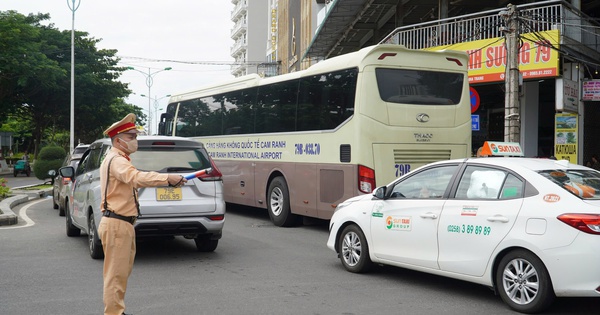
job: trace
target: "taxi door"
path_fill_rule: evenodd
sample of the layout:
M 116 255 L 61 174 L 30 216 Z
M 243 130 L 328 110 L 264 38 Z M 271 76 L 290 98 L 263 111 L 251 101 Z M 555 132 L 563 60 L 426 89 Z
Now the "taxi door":
M 378 201 L 373 208 L 370 227 L 371 237 L 370 251 L 377 257 L 391 262 L 415 265 L 435 269 L 439 269 L 437 262 L 438 250 L 438 222 L 446 199 L 444 198 L 449 182 L 458 168 L 458 165 L 447 165 L 426 169 L 399 181 L 392 187 L 391 197 L 385 200 Z
M 439 223 L 439 265 L 441 270 L 473 276 L 482 276 L 494 250 L 509 232 L 513 226 L 523 203 L 524 181 L 505 170 L 479 166 L 468 166 L 460 179 L 456 193 L 455 198 L 451 198 L 445 203 Z

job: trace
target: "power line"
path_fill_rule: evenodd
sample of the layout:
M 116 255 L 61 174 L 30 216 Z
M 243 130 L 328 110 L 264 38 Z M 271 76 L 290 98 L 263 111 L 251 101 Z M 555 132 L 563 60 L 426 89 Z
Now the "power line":
M 240 62 L 222 61 L 188 61 L 168 59 L 157 59 L 144 57 L 126 56 L 116 56 L 119 58 L 123 59 L 136 60 L 148 62 L 156 62 L 175 63 L 197 65 L 212 65 L 216 66 L 223 65 L 229 66 L 236 65 L 252 65 L 271 64 L 263 61 Z

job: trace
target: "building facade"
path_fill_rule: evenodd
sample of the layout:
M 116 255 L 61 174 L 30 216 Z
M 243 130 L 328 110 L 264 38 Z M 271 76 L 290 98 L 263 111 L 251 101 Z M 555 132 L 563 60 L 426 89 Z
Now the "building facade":
M 270 40 L 270 36 L 267 35 L 270 30 L 270 22 L 269 2 L 264 0 L 232 0 L 234 7 L 231 14 L 231 19 L 234 23 L 234 27 L 231 31 L 231 38 L 235 41 L 230 52 L 235 61 L 231 68 L 231 74 L 237 77 L 252 73 L 258 73 L 260 64 L 265 62 L 265 44 Z
M 600 64 L 600 24 L 596 21 L 600 13 L 600 1 L 511 1 L 516 11 L 511 21 L 507 15 L 508 1 L 494 0 L 299 0 L 278 0 L 277 5 L 277 59 L 281 65 L 279 74 L 304 69 L 318 61 L 384 42 L 404 45 L 413 49 L 447 49 L 464 50 L 470 54 L 469 74 L 473 103 L 473 148 L 477 149 L 486 141 L 505 141 L 516 138 L 527 156 L 564 158 L 583 165 L 594 154 L 600 154 L 600 143 L 594 140 L 600 136 L 600 122 L 596 122 L 597 102 L 587 100 L 596 97 L 600 100 L 600 81 L 594 90 Z M 510 32 L 509 21 L 515 22 L 519 46 L 517 50 L 519 67 L 517 102 L 506 103 L 506 60 L 511 54 L 504 47 L 505 35 Z M 509 132 L 505 126 L 515 126 Z

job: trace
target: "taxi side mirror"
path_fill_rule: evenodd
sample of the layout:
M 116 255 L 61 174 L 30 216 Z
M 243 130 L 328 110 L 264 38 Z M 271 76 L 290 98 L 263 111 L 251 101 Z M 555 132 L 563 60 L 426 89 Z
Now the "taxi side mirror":
M 375 191 L 374 196 L 379 199 L 385 199 L 385 198 L 387 187 L 383 186 L 378 188 Z

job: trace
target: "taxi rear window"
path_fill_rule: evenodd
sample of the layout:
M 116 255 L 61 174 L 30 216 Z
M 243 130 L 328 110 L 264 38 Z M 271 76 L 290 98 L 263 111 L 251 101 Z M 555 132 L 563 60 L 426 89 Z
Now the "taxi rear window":
M 538 171 L 538 173 L 571 193 L 583 199 L 600 199 L 600 172 L 592 170 L 545 170 L 541 171 Z

